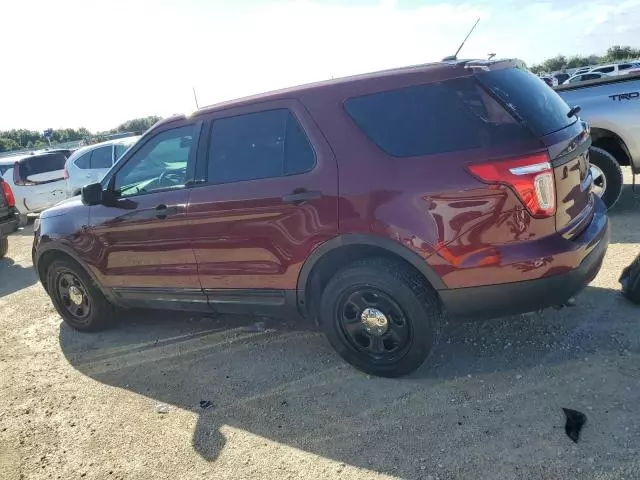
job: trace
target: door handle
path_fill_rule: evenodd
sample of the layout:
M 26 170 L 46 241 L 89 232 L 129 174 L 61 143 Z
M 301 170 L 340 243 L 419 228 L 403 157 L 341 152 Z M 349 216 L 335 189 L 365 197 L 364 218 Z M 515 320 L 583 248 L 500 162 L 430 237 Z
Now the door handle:
M 293 192 L 282 197 L 282 201 L 286 203 L 291 203 L 297 205 L 299 205 L 311 200 L 315 200 L 323 196 L 321 191 L 298 190 Z
M 160 204 L 155 207 L 156 215 L 157 219 L 164 219 L 170 216 L 175 215 L 179 213 L 179 206 L 168 206 L 164 204 Z

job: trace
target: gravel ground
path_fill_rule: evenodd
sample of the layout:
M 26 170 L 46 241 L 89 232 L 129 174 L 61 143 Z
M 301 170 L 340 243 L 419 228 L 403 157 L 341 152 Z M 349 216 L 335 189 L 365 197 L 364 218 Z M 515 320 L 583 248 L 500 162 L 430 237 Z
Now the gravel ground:
M 164 479 L 239 478 L 247 479 L 324 478 L 526 479 L 640 478 L 640 310 L 621 298 L 617 281 L 621 269 L 640 251 L 640 203 L 628 186 L 611 217 L 614 235 L 601 273 L 579 297 L 576 307 L 479 323 L 449 324 L 432 359 L 412 376 L 395 380 L 372 378 L 353 370 L 336 356 L 321 334 L 288 321 L 247 318 L 213 318 L 152 312 L 131 314 L 114 329 L 100 334 L 79 334 L 64 326 L 36 279 L 30 260 L 31 229 L 12 236 L 8 258 L 0 261 L 0 479 Z M 577 445 L 565 436 L 562 407 L 578 409 L 589 417 Z

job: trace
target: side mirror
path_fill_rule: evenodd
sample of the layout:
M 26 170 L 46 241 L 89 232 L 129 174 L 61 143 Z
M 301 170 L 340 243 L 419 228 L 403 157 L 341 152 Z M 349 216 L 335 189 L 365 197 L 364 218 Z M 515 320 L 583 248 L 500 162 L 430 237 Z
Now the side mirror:
M 97 205 L 102 203 L 103 201 L 104 194 L 102 186 L 100 183 L 95 183 L 84 186 L 81 191 L 81 196 L 82 202 L 86 205 Z

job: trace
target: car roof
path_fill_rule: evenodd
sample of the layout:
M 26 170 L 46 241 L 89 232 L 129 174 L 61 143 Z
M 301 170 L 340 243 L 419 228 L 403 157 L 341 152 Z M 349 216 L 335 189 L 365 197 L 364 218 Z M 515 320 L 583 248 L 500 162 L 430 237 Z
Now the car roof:
M 522 65 L 521 61 L 517 59 L 497 59 L 493 60 L 475 59 L 456 59 L 445 61 L 407 66 L 366 73 L 326 80 L 275 90 L 218 103 L 200 108 L 188 115 L 196 117 L 201 115 L 235 107 L 239 107 L 267 101 L 296 97 L 307 93 L 336 88 L 346 85 L 362 82 L 371 82 L 393 76 L 413 76 L 417 74 L 424 74 L 427 80 L 429 76 L 455 78 L 459 76 L 470 74 L 468 68 L 472 67 L 486 69 L 504 68 L 509 66 Z M 186 114 L 177 114 L 158 121 L 152 128 L 186 117 Z
M 132 144 L 136 142 L 141 136 L 133 136 L 123 137 L 85 146 L 75 150 L 69 158 L 70 160 L 73 156 L 74 159 L 81 155 L 85 153 L 101 147 L 113 145 Z

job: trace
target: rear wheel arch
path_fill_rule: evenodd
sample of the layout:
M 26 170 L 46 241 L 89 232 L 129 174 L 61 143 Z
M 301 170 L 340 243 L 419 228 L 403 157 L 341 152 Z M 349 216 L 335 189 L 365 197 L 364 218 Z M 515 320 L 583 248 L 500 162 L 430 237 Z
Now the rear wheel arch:
M 631 165 L 631 156 L 626 144 L 619 135 L 607 129 L 595 127 L 591 128 L 592 146 L 600 148 L 611 154 L 621 166 L 627 166 Z
M 390 239 L 367 234 L 345 234 L 333 238 L 317 247 L 306 260 L 299 274 L 297 285 L 297 306 L 300 313 L 317 321 L 317 306 L 323 290 L 332 276 L 348 264 L 367 258 L 379 257 L 393 259 L 408 266 L 419 273 L 436 291 L 448 288 L 423 258 L 408 248 Z

